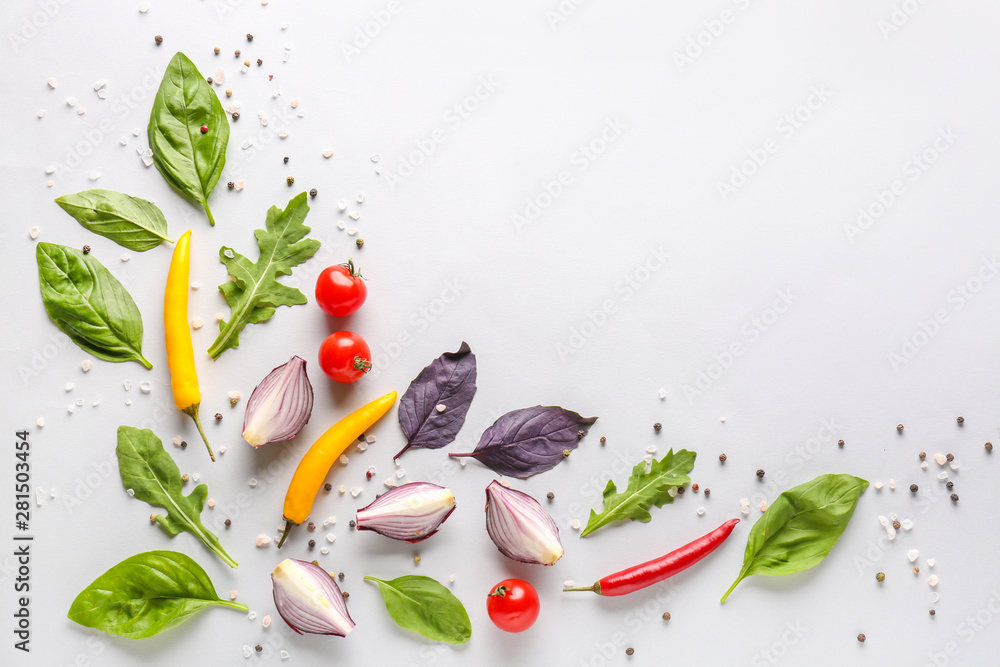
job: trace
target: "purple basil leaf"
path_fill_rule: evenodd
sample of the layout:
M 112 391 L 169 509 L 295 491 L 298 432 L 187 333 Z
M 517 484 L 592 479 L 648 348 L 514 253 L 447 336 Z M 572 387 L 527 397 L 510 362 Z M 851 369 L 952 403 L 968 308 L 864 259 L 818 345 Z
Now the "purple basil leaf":
M 463 341 L 458 351 L 453 353 L 446 352 L 422 370 L 418 376 L 412 381 L 401 399 L 398 414 L 400 424 L 407 439 L 407 444 L 394 458 L 398 457 L 411 447 L 438 449 L 453 441 L 463 424 L 476 391 L 477 370 L 475 357 L 467 343 Z M 437 405 L 445 405 L 444 411 L 438 411 Z
M 523 479 L 552 468 L 564 458 L 563 451 L 577 448 L 580 432 L 585 433 L 598 417 L 583 418 L 580 414 L 555 406 L 536 406 L 510 412 L 500 417 L 483 435 L 475 450 L 471 453 L 449 454 L 453 457 L 471 456 L 499 474 Z

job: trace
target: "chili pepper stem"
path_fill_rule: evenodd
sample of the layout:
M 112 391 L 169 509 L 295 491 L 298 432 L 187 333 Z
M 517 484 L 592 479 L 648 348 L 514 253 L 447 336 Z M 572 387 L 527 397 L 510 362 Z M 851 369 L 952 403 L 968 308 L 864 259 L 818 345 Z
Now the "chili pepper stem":
M 587 591 L 597 593 L 595 594 L 602 595 L 599 582 L 597 582 L 591 586 L 587 587 L 574 587 L 562 588 L 563 592 L 574 591 Z
M 193 418 L 200 434 L 204 441 L 210 455 L 212 462 L 216 461 L 211 445 L 209 443 L 201 422 L 199 416 L 199 408 L 200 404 L 197 403 L 184 409 L 183 412 Z
M 286 520 L 286 525 L 282 534 L 277 544 L 277 548 L 280 549 L 285 541 L 293 525 L 295 525 L 293 521 Z

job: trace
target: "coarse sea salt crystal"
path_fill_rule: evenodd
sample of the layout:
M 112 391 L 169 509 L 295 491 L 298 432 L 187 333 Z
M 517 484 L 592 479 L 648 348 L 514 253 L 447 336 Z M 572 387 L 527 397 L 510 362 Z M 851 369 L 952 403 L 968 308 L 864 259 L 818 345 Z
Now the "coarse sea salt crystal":
M 150 10 L 150 6 L 149 2 L 143 2 L 138 6 L 138 11 L 141 13 L 146 13 Z
M 928 584 L 933 588 L 937 586 L 939 582 L 939 579 L 937 575 L 931 575 L 928 579 Z
M 332 543 L 335 541 L 336 537 L 333 533 L 329 533 L 326 535 L 326 539 L 328 543 Z
M 950 462 L 949 466 L 951 470 L 955 471 L 959 470 L 959 464 L 957 460 L 954 460 Z
M 376 441 L 376 436 L 372 435 L 369 435 L 365 437 L 365 442 L 368 444 L 374 444 Z
M 573 530 L 580 530 L 581 526 L 581 522 L 577 519 L 573 519 L 570 525 Z
M 445 411 L 448 407 L 444 404 L 437 404 L 435 407 L 436 411 L 440 413 Z
M 257 615 L 256 611 L 250 611 L 248 614 L 248 619 L 251 620 L 255 620 L 257 616 Z
M 888 528 L 891 524 L 890 520 L 885 516 L 881 516 L 881 514 L 878 518 L 880 524 L 884 527 Z
M 706 512 L 705 508 L 703 507 L 699 507 L 696 511 L 697 515 L 700 516 L 704 516 Z
M 278 136 L 280 139 L 284 139 L 288 137 L 288 130 L 284 128 L 278 130 Z
M 71 404 L 67 406 L 67 412 L 70 414 L 72 414 L 75 410 L 76 405 Z
M 248 645 L 244 645 L 242 648 L 243 657 L 249 659 L 253 653 L 253 649 Z
M 946 455 L 938 453 L 940 454 L 935 454 L 934 459 L 936 463 L 940 466 L 944 466 L 947 461 Z
M 391 478 L 386 478 L 383 482 L 383 483 L 386 487 L 391 489 L 396 487 L 397 485 L 395 481 L 390 477 Z
M 931 592 L 931 597 L 932 603 L 937 603 L 940 599 L 940 595 L 935 592 Z
M 340 212 L 344 212 L 347 208 L 347 204 L 346 200 L 340 200 L 338 203 L 338 209 Z
M 119 141 L 121 146 L 125 146 L 128 144 L 128 140 L 126 136 L 122 136 Z
M 941 471 L 943 472 L 938 473 L 937 478 L 938 480 L 942 481 L 946 481 L 949 477 L 947 472 L 945 471 Z
M 405 469 L 400 468 L 395 473 L 397 478 L 400 479 L 404 477 L 407 473 Z
M 288 659 L 290 654 L 287 650 L 283 650 L 280 652 L 280 656 L 282 660 L 286 660 Z
M 361 494 L 362 490 L 360 487 L 352 487 L 350 492 L 352 497 L 356 497 Z
M 70 96 L 72 97 L 67 97 L 65 101 L 67 105 L 67 106 L 72 107 L 71 108 L 76 106 L 77 104 L 77 98 Z
M 334 152 L 334 151 L 330 149 L 325 149 L 322 154 L 324 158 L 328 159 L 333 156 Z
M 81 116 L 85 114 L 86 113 L 86 109 L 81 106 L 76 109 L 76 113 Z
M 895 490 L 896 486 L 894 479 L 890 479 L 888 483 L 890 490 Z
M 57 87 L 57 83 L 55 79 L 50 77 L 47 81 L 47 85 L 51 88 L 49 89 L 54 89 Z
M 354 236 L 358 233 L 358 229 L 354 227 L 350 227 L 346 229 L 346 233 L 350 236 Z
M 342 494 L 346 493 L 346 486 L 344 485 L 340 485 L 338 489 L 339 493 Z
M 341 455 L 339 458 L 339 462 L 343 465 L 347 465 L 349 462 L 349 458 L 345 455 Z
M 331 515 L 324 520 L 322 524 L 324 528 L 325 527 L 336 524 L 336 517 L 332 515 Z
M 262 620 L 262 628 L 266 629 L 270 626 L 271 622 L 271 617 L 267 614 Z
M 81 398 L 77 398 L 79 399 L 76 399 L 75 403 L 78 407 L 82 407 L 84 404 L 84 400 Z
M 29 231 L 29 236 L 32 240 L 37 239 L 40 234 L 40 227 L 34 225 Z
M 928 464 L 926 461 L 922 461 L 920 465 L 921 469 L 926 470 L 928 469 Z
M 883 487 L 883 483 L 879 481 L 876 481 L 873 486 L 877 490 L 881 490 Z
M 81 365 L 81 370 L 85 373 L 90 371 L 93 367 L 93 363 L 90 359 L 86 359 L 81 362 L 80 367 Z
M 324 555 L 328 555 L 330 553 L 330 549 L 326 547 L 322 547 L 324 548 L 321 548 L 320 553 Z
M 103 89 L 97 91 L 97 97 L 102 100 L 107 99 L 108 95 L 108 94 L 107 90 Z
M 356 221 L 360 218 L 360 214 L 356 211 L 351 211 L 348 215 L 351 219 Z
M 202 328 L 204 325 L 204 321 L 202 318 L 195 316 L 197 317 L 192 318 L 191 323 L 192 328 L 196 330 Z
M 178 435 L 173 438 L 173 444 L 178 447 L 180 447 L 183 441 L 182 437 Z
M 151 391 L 151 384 L 149 381 L 145 381 L 140 383 L 139 387 L 141 392 L 148 395 Z
M 37 506 L 41 506 L 45 496 L 45 490 L 39 487 L 35 489 L 36 503 Z
M 268 535 L 264 534 L 260 534 L 256 539 L 256 546 L 259 548 L 263 548 L 270 544 L 272 540 Z
M 907 531 L 911 530 L 914 526 L 914 522 L 909 519 L 904 519 L 901 523 L 901 528 Z
M 368 447 L 367 443 L 363 442 L 361 442 L 357 444 L 357 449 L 362 452 L 366 451 Z
M 365 199 L 365 195 L 363 193 L 359 193 L 356 199 L 356 200 L 358 204 L 362 204 L 363 203 Z
M 665 400 L 666 396 L 667 398 L 667 393 L 665 388 L 661 388 L 658 392 L 658 396 L 661 400 Z
M 928 558 L 926 562 L 927 562 L 928 567 L 933 568 L 937 561 L 933 558 Z
M 910 549 L 907 553 L 907 557 L 909 562 L 913 563 L 918 559 L 919 555 L 918 550 L 914 549 Z
M 72 382 L 68 382 L 65 386 L 65 391 L 67 392 L 72 391 L 73 387 L 74 389 L 74 385 Z
M 656 446 L 649 446 L 651 447 L 647 447 L 646 452 L 650 454 L 654 454 L 658 451 L 657 450 Z
M 101 172 L 97 170 L 92 170 L 87 174 L 89 181 L 98 181 L 101 177 Z
M 266 127 L 268 124 L 268 115 L 263 111 L 258 112 L 258 117 L 260 121 L 261 125 Z
M 56 167 L 54 166 L 49 166 L 44 169 L 46 174 L 52 174 L 56 171 Z

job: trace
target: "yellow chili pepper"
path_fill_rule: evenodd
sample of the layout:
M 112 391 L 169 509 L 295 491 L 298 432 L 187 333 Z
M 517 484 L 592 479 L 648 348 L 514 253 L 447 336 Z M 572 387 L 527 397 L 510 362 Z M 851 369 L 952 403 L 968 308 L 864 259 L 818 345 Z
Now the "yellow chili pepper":
M 330 469 L 347 447 L 384 415 L 396 401 L 397 393 L 392 391 L 343 418 L 322 434 L 303 457 L 294 474 L 285 497 L 283 515 L 286 527 L 278 543 L 278 549 L 282 546 L 292 526 L 304 522 L 311 512 L 316 496 Z
M 167 279 L 164 302 L 164 316 L 165 342 L 173 395 L 176 407 L 193 418 L 214 463 L 215 457 L 201 424 L 198 411 L 201 399 L 195 366 L 193 348 L 187 316 L 190 254 L 190 229 L 176 241 Z

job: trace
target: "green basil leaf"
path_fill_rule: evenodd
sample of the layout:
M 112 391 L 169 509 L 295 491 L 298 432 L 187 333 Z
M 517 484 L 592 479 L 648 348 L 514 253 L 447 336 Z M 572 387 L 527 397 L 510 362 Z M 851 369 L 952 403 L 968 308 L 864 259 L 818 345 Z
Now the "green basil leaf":
M 603 493 L 604 507 L 600 514 L 592 509 L 586 526 L 582 532 L 581 537 L 589 535 L 598 529 L 610 523 L 628 519 L 648 523 L 652 517 L 648 510 L 652 506 L 660 507 L 674 501 L 670 491 L 691 481 L 688 474 L 693 468 L 697 453 L 684 449 L 675 453 L 672 449 L 658 461 L 654 459 L 649 465 L 649 472 L 645 461 L 641 461 L 635 466 L 625 489 L 619 493 L 613 480 L 609 480 Z
M 39 243 L 36 248 L 41 293 L 46 311 L 55 324 L 83 350 L 101 359 L 114 362 L 137 361 L 148 369 L 153 366 L 142 354 L 143 325 L 140 313 L 129 293 L 95 257 L 72 248 L 48 243 Z
M 410 575 L 387 581 L 368 576 L 363 578 L 377 583 L 390 615 L 400 626 L 430 639 L 446 642 L 455 645 L 467 643 L 471 636 L 471 622 L 463 605 L 447 588 L 429 577 Z
M 173 242 L 167 235 L 167 222 L 159 208 L 147 200 L 104 189 L 92 189 L 55 198 L 56 203 L 88 230 L 105 237 L 128 249 L 138 252 L 143 252 L 157 246 L 164 241 Z
M 97 578 L 76 597 L 68 612 L 69 619 L 81 625 L 119 636 L 136 639 L 147 638 L 180 624 L 202 609 L 216 604 L 247 612 L 248 606 L 219 598 L 208 575 L 195 561 L 183 554 L 170 551 L 151 551 L 132 556 L 119 563 Z
M 182 195 L 204 208 L 211 224 L 214 225 L 214 219 L 208 205 L 208 198 L 218 181 L 225 165 L 227 147 L 230 131 L 228 118 L 216 94 L 188 57 L 178 51 L 174 56 L 168 66 L 154 100 L 148 127 L 148 141 L 153 154 L 154 164 L 169 184 Z M 201 133 L 201 126 L 207 126 L 208 132 Z
M 172 537 L 182 531 L 191 532 L 233 569 L 239 566 L 224 550 L 217 537 L 204 526 L 200 518 L 208 493 L 207 485 L 201 483 L 187 496 L 183 496 L 181 475 L 177 465 L 163 447 L 161 441 L 152 431 L 123 425 L 118 428 L 118 443 L 116 449 L 122 482 L 135 498 L 167 510 L 167 514 L 156 514 L 156 522 Z
M 826 474 L 784 492 L 774 501 L 750 531 L 744 558 L 744 564 L 739 576 L 722 598 L 722 603 L 741 581 L 748 576 L 758 574 L 770 576 L 787 575 L 808 569 L 820 563 L 830 552 L 843 533 L 854 512 L 860 495 L 868 486 L 868 481 L 847 474 Z
M 289 201 L 285 209 L 272 206 L 266 214 L 265 229 L 254 231 L 259 250 L 258 260 L 253 263 L 245 256 L 228 247 L 220 247 L 220 260 L 226 267 L 231 279 L 219 286 L 232 310 L 231 319 L 220 321 L 220 334 L 207 352 L 216 360 L 225 350 L 239 346 L 239 333 L 247 324 L 265 322 L 274 315 L 276 307 L 306 304 L 308 300 L 300 290 L 276 281 L 277 276 L 291 275 L 293 268 L 311 258 L 322 244 L 317 240 L 305 237 L 312 230 L 303 224 L 309 209 L 306 193 L 302 192 Z

